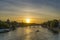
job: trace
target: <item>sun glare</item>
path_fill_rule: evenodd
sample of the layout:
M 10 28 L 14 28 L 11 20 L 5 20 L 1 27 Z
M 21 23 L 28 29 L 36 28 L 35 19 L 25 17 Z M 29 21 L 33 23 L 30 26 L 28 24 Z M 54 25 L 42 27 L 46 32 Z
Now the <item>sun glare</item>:
M 30 23 L 30 19 L 28 17 L 26 20 L 26 23 Z

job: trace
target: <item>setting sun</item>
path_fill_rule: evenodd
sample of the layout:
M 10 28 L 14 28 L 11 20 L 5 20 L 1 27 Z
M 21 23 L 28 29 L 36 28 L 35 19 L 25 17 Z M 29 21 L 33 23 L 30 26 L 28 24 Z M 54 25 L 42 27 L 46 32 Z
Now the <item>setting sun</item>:
M 26 23 L 30 23 L 30 19 L 28 17 L 26 20 Z

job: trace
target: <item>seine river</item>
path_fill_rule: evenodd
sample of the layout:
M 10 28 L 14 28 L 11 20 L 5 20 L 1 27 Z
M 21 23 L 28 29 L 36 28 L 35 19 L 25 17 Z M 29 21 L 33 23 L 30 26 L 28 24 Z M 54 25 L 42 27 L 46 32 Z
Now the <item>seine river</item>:
M 13 31 L 12 31 L 5 33 L 0 33 L 0 40 L 60 40 L 60 32 L 59 34 L 55 34 L 48 30 L 49 29 L 43 28 L 40 26 L 34 26 L 36 27 L 32 26 L 31 27 L 27 26 L 29 27 L 20 27 Z M 38 30 L 39 30 L 39 32 L 35 31 Z

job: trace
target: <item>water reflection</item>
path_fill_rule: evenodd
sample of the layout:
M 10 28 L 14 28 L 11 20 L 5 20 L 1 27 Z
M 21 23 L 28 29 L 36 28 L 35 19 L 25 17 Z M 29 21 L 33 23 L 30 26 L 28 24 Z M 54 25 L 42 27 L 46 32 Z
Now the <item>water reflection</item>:
M 24 30 L 26 34 L 30 34 L 32 30 L 32 28 L 31 30 L 29 26 Z
M 26 34 L 25 40 L 31 40 L 31 37 L 30 39 L 31 35 L 30 34 L 32 30 L 31 30 L 29 26 L 24 30 Z
M 59 34 L 53 34 L 53 40 L 59 40 Z
M 9 33 L 0 33 L 0 40 L 60 40 L 60 33 L 58 34 L 54 34 L 47 29 L 45 28 L 40 27 L 42 26 L 38 27 L 28 27 L 30 26 L 22 28 L 20 27 L 21 28 L 17 28 L 17 30 L 8 32 Z M 36 32 L 36 30 L 39 30 L 39 32 Z

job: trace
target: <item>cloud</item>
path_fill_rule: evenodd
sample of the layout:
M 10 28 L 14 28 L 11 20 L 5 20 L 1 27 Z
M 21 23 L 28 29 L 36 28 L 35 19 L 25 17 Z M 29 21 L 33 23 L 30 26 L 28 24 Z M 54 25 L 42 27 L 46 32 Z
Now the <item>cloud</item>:
M 59 6 L 60 2 L 59 0 L 0 0 L 0 15 L 7 15 L 14 16 L 12 15 L 17 16 L 31 16 L 29 17 L 33 16 L 38 18 L 39 17 L 60 17 L 59 14 L 60 16 L 60 4 Z

